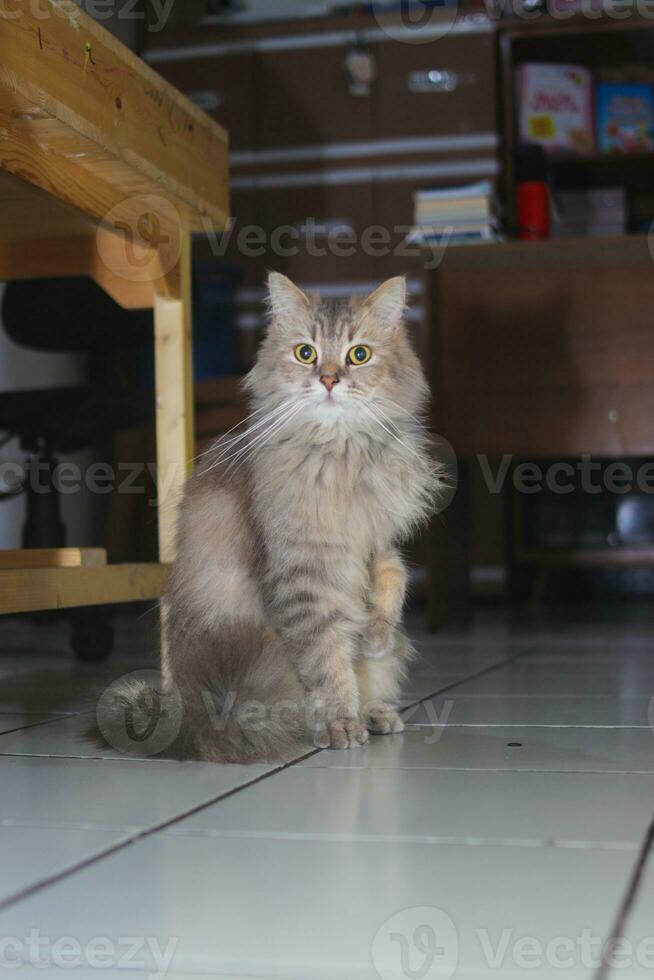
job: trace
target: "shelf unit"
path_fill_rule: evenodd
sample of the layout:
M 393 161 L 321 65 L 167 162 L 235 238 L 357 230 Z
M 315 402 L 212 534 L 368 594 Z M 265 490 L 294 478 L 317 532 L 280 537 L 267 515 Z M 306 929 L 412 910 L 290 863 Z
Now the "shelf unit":
M 513 203 L 515 199 L 515 173 L 514 152 L 517 144 L 518 112 L 515 88 L 516 67 L 528 61 L 583 64 L 595 72 L 602 71 L 614 72 L 626 65 L 641 64 L 654 81 L 654 21 L 640 17 L 636 12 L 626 20 L 615 20 L 605 16 L 591 20 L 580 15 L 564 20 L 550 18 L 545 15 L 533 20 L 507 19 L 499 30 L 500 87 L 502 131 L 502 193 L 509 222 L 513 222 Z M 654 218 L 654 153 L 633 155 L 612 156 L 601 154 L 577 157 L 572 155 L 550 158 L 550 177 L 554 188 L 577 188 L 589 186 L 624 185 L 629 189 L 652 190 L 652 218 Z

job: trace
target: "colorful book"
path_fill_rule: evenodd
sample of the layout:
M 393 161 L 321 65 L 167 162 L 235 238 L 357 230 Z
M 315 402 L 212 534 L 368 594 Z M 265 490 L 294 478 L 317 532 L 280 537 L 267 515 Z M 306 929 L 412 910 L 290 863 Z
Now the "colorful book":
M 593 103 L 592 73 L 583 66 L 565 64 L 524 63 L 518 71 L 520 118 L 520 142 L 528 144 L 540 144 L 548 154 L 565 154 L 588 155 L 594 151 Z
M 613 83 L 606 82 L 597 84 L 597 115 L 598 149 L 604 153 L 621 153 L 625 154 L 649 152 L 654 148 L 654 91 L 651 85 L 638 83 Z

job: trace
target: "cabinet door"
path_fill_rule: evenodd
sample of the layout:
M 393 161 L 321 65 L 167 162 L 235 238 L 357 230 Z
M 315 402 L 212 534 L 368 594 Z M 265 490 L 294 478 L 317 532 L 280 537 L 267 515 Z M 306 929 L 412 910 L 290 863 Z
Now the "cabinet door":
M 256 192 L 254 209 L 263 215 L 268 242 L 267 265 L 305 283 L 349 282 L 355 280 L 370 280 L 374 273 L 374 260 L 361 249 L 362 232 L 372 223 L 373 207 L 370 185 L 349 185 L 300 187 L 278 190 L 260 191 Z
M 491 33 L 451 35 L 420 45 L 395 42 L 381 43 L 375 46 L 379 72 L 379 121 L 383 138 L 404 138 L 412 136 L 443 136 L 493 132 L 496 128 L 495 40 Z
M 323 47 L 298 47 L 287 50 L 259 52 L 256 57 L 259 145 L 265 148 L 310 145 L 342 141 L 371 139 L 373 132 L 373 97 L 355 97 L 349 93 L 344 74 L 344 65 L 347 49 L 343 44 Z
M 251 149 L 255 144 L 255 129 L 253 71 L 253 56 L 246 51 L 224 56 L 214 56 L 183 61 L 155 63 L 155 67 L 160 74 L 228 130 L 231 149 Z

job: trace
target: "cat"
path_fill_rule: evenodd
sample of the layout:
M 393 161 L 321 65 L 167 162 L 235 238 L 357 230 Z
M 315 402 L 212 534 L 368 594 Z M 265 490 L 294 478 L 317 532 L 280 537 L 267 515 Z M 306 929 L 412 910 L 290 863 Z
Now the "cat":
M 255 365 L 243 383 L 253 411 L 239 432 L 220 438 L 188 481 L 178 512 L 177 555 L 165 604 L 164 707 L 178 718 L 176 737 L 165 753 L 175 758 L 244 763 L 281 761 L 304 745 L 340 749 L 364 745 L 372 734 L 399 733 L 404 726 L 395 706 L 412 649 L 400 626 L 408 574 L 397 547 L 431 514 L 441 480 L 422 417 L 429 395 L 426 381 L 405 329 L 406 279 L 393 277 L 370 295 L 337 302 L 306 293 L 280 273 L 269 274 L 269 326 Z M 134 705 L 144 692 L 134 683 L 115 700 L 115 714 L 101 726 L 109 742 L 126 705 Z

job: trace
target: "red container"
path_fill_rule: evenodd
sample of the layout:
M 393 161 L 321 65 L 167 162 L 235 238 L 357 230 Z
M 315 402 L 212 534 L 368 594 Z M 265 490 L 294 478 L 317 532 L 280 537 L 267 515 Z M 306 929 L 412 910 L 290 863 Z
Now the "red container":
M 520 240 L 537 240 L 550 238 L 550 211 L 549 188 L 545 181 L 531 180 L 517 184 L 517 214 L 518 232 Z

